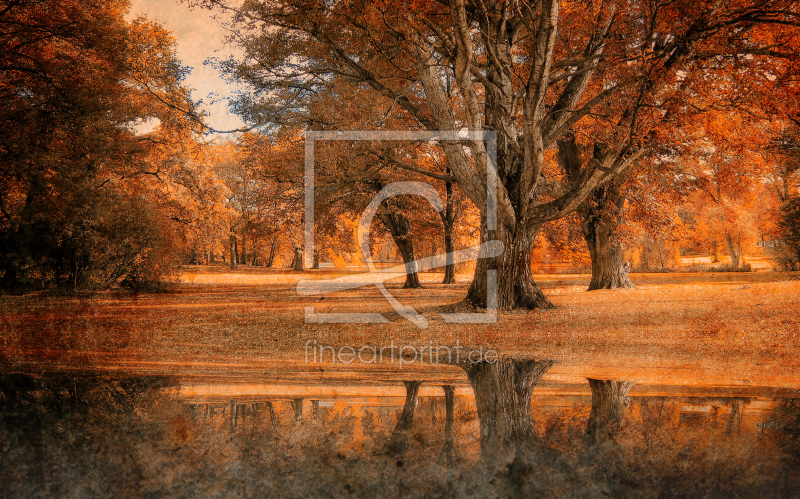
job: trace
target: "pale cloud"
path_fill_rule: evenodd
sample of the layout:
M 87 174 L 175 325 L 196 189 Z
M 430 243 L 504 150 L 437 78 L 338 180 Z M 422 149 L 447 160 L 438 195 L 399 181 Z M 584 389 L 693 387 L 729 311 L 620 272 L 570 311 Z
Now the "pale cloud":
M 227 110 L 228 98 L 232 96 L 236 87 L 226 82 L 214 68 L 203 63 L 210 58 L 226 58 L 240 53 L 224 42 L 227 31 L 215 21 L 208 10 L 200 9 L 189 9 L 186 5 L 174 0 L 131 0 L 131 10 L 128 16 L 128 21 L 142 15 L 162 25 L 166 29 L 173 33 L 177 44 L 177 54 L 183 64 L 192 68 L 191 74 L 187 77 L 186 84 L 193 89 L 193 99 L 203 99 L 203 109 L 209 116 L 205 119 L 210 125 L 219 130 L 233 129 L 243 126 L 242 120 Z

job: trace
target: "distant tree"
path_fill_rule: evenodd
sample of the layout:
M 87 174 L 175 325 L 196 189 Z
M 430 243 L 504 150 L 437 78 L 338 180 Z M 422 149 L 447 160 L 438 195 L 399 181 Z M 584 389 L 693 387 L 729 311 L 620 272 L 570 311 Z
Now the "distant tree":
M 795 196 L 788 199 L 781 208 L 781 217 L 778 223 L 778 227 L 784 245 L 785 243 L 785 255 L 779 261 L 786 270 L 800 270 L 800 196 Z
M 91 0 L 33 0 L 0 3 L 0 147 L 0 290 L 16 292 L 55 286 L 74 288 L 123 285 L 137 288 L 168 273 L 179 261 L 184 239 L 184 225 L 173 207 L 162 202 L 168 198 L 167 172 L 151 161 L 150 153 L 162 139 L 161 131 L 192 128 L 182 117 L 171 112 L 172 106 L 192 107 L 181 83 L 187 71 L 177 61 L 172 37 L 159 26 L 143 19 L 125 22 L 128 2 Z M 132 126 L 147 119 L 161 121 L 156 133 L 137 135 Z
M 301 219 L 302 185 L 289 172 L 299 168 L 301 161 L 295 155 L 295 145 L 287 143 L 287 138 L 281 135 L 270 138 L 259 134 L 248 133 L 239 137 L 236 142 L 230 141 L 217 144 L 212 147 L 214 158 L 214 171 L 225 184 L 229 193 L 224 203 L 230 211 L 225 221 L 228 233 L 232 267 L 238 264 L 255 264 L 262 259 L 258 252 L 264 241 L 268 241 L 268 254 L 265 260 L 270 267 L 273 263 L 280 233 L 292 230 L 298 233 Z
M 763 152 L 768 143 L 769 135 L 763 123 L 748 121 L 741 113 L 717 112 L 698 116 L 696 128 L 681 147 L 680 174 L 696 191 L 690 199 L 689 210 L 694 212 L 695 230 L 702 237 L 727 248 L 733 269 L 740 267 L 744 243 L 755 240 L 757 236 L 755 214 L 755 206 L 759 185 L 768 163 Z
M 780 135 L 773 139 L 771 146 L 774 157 L 771 167 L 765 174 L 765 179 L 772 187 L 781 203 L 786 201 L 800 189 L 800 124 L 790 123 L 782 129 Z

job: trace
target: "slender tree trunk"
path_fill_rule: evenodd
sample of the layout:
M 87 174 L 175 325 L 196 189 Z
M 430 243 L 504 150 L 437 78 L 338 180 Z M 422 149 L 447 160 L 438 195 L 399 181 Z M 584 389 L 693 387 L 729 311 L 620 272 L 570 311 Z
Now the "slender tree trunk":
M 240 261 L 243 265 L 247 266 L 246 249 L 246 232 L 243 228 L 242 233 L 242 237 L 241 256 Z
M 454 455 L 454 449 L 453 426 L 455 398 L 454 399 L 455 387 L 446 384 L 443 388 L 445 395 L 445 407 L 446 411 L 445 424 L 445 439 L 444 444 L 438 459 L 439 464 L 445 463 L 446 468 L 446 484 L 448 488 L 452 485 L 452 470 Z
M 591 259 L 592 275 L 588 290 L 626 288 L 631 288 L 635 287 L 626 270 L 622 244 L 619 240 L 618 228 L 622 218 L 622 211 L 624 203 L 624 196 L 620 196 L 618 184 L 613 184 L 597 188 L 591 197 L 578 208 L 578 213 L 581 218 L 581 228 L 588 247 Z
M 402 213 L 394 212 L 390 212 L 385 209 L 378 212 L 376 216 L 383 224 L 390 233 L 401 255 L 406 267 L 406 279 L 403 288 L 422 288 L 419 278 L 415 258 L 413 241 L 410 224 L 408 220 Z
M 656 238 L 656 245 L 658 252 L 659 261 L 660 269 L 664 270 L 665 266 L 665 263 L 663 258 L 662 247 L 661 239 L 660 238 Z
M 391 455 L 399 456 L 405 453 L 409 446 L 409 439 L 413 424 L 414 415 L 418 400 L 418 391 L 422 381 L 403 381 L 407 393 L 404 407 L 400 417 L 386 446 L 386 452 Z
M 230 433 L 235 433 L 237 426 L 237 407 L 234 400 L 231 400 L 230 405 L 230 412 L 229 416 L 230 422 Z
M 318 251 L 314 250 L 313 254 L 313 258 L 312 269 L 319 269 L 319 264 L 320 264 Z
M 271 425 L 274 433 L 277 437 L 279 434 L 277 423 L 277 418 L 274 410 L 274 406 L 272 401 L 266 402 L 268 410 Z
M 489 270 L 496 270 L 497 286 L 497 306 L 499 310 L 509 310 L 517 308 L 537 309 L 551 309 L 556 307 L 542 292 L 533 279 L 530 264 L 532 242 L 536 231 L 530 234 L 520 225 L 513 233 L 501 226 L 488 237 L 483 230 L 480 237 L 482 243 L 488 240 L 500 240 L 504 245 L 504 250 L 501 255 L 491 258 L 479 258 L 472 283 L 468 291 L 466 299 L 477 307 L 487 308 L 487 286 Z
M 442 284 L 453 284 L 456 282 L 455 277 L 455 266 L 453 252 L 454 252 L 453 237 L 454 223 L 453 204 L 452 200 L 453 194 L 453 189 L 452 182 L 446 182 L 446 195 L 445 208 L 441 214 L 444 228 L 444 238 L 446 257 L 445 275 Z
M 742 254 L 743 256 L 741 241 L 741 230 L 737 231 L 737 237 L 736 244 L 737 254 L 739 255 L 740 261 L 740 265 L 744 265 L 745 264 Z
M 277 233 L 273 239 L 271 244 L 270 251 L 267 264 L 267 267 L 273 267 L 276 252 L 278 237 Z
M 230 248 L 230 263 L 231 269 L 236 269 L 236 237 L 235 232 L 231 229 L 229 238 Z
M 731 235 L 726 229 L 724 233 L 728 250 L 731 260 L 731 266 L 736 269 L 738 269 L 740 265 L 740 255 L 735 244 Z

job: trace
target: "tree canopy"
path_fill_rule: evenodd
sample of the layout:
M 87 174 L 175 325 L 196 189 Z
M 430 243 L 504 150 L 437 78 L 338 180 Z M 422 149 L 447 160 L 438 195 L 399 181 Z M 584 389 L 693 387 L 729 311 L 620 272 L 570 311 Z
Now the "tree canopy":
M 323 94 L 335 106 L 347 105 L 352 97 L 336 92 L 335 83 L 343 78 L 359 88 L 359 99 L 366 96 L 408 127 L 428 130 L 497 132 L 497 165 L 490 165 L 485 141 L 441 142 L 450 169 L 460 188 L 487 217 L 486 168 L 496 167 L 500 181 L 495 194 L 499 226 L 482 235 L 484 240 L 499 239 L 507 249 L 500 257 L 481 259 L 467 300 L 482 306 L 486 304 L 486 271 L 498 270 L 500 308 L 551 306 L 534 282 L 529 272 L 531 242 L 543 224 L 573 213 L 597 187 L 618 177 L 651 149 L 656 128 L 678 122 L 687 111 L 695 111 L 721 92 L 746 94 L 737 87 L 743 74 L 765 76 L 754 83 L 747 79 L 747 91 L 787 90 L 797 56 L 785 47 L 797 46 L 798 10 L 794 2 L 773 0 L 714 2 L 560 2 L 488 2 L 484 1 L 392 2 L 245 1 L 234 6 L 220 0 L 190 2 L 231 13 L 231 39 L 245 51 L 242 58 L 220 61 L 221 68 L 253 89 L 239 100 L 237 110 L 252 122 L 305 125 L 325 129 L 325 118 L 310 119 L 311 104 Z M 546 176 L 547 151 L 559 141 L 574 142 L 577 149 L 565 175 Z

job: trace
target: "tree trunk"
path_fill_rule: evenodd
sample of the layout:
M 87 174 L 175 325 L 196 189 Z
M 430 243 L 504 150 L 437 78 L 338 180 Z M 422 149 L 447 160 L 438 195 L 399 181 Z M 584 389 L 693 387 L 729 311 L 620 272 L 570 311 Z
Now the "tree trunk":
M 246 266 L 247 264 L 246 253 L 246 234 L 245 230 L 242 230 L 242 236 L 241 257 L 239 261 L 244 265 Z
M 230 248 L 230 263 L 231 269 L 236 269 L 236 236 L 233 230 L 231 230 L 229 238 Z
M 509 310 L 517 308 L 537 309 L 551 309 L 556 307 L 542 292 L 534 280 L 531 272 L 530 261 L 533 238 L 521 226 L 513 233 L 500 226 L 497 230 L 492 232 L 493 237 L 488 237 L 482 229 L 481 236 L 481 243 L 494 239 L 502 241 L 504 245 L 504 250 L 502 254 L 496 257 L 488 258 L 479 258 L 472 283 L 469 289 L 466 299 L 476 307 L 487 308 L 487 292 L 488 270 L 496 269 L 497 283 L 497 309 L 502 310 Z
M 312 269 L 319 269 L 320 260 L 319 259 L 319 254 L 317 250 L 314 250 L 313 254 L 313 258 Z
M 734 400 L 726 427 L 726 435 L 730 435 L 739 430 L 740 423 L 741 417 L 740 409 L 740 405 L 738 400 Z
M 625 271 L 625 260 L 622 253 L 622 246 L 619 240 L 618 227 L 622 219 L 622 212 L 624 204 L 624 197 L 620 195 L 621 181 L 596 188 L 578 208 L 577 212 L 581 219 L 581 228 L 590 253 L 592 273 L 589 290 L 601 289 L 628 288 L 635 287 Z M 581 175 L 581 156 L 575 137 L 570 133 L 558 140 L 557 159 L 570 182 L 578 181 Z
M 267 267 L 273 267 L 276 252 L 278 237 L 278 235 L 275 235 L 271 244 L 271 246 L 267 264 Z
M 536 441 L 531 414 L 531 398 L 533 389 L 543 376 L 556 363 L 551 360 L 526 360 L 500 359 L 493 363 L 485 361 L 463 365 L 474 392 L 480 425 L 480 438 L 481 460 L 485 466 L 499 470 L 528 465 L 530 446 Z
M 616 437 L 625 419 L 629 390 L 636 383 L 629 381 L 588 379 L 592 394 L 591 410 L 586 430 L 583 436 L 582 449 L 579 458 L 579 462 L 593 469 L 593 475 L 596 480 L 607 483 L 610 488 L 612 497 L 617 497 L 623 494 L 618 490 L 620 483 L 620 478 L 624 473 L 621 449 L 616 441 Z
M 404 407 L 400 417 L 386 446 L 386 452 L 391 455 L 399 456 L 405 453 L 409 446 L 409 440 L 410 434 L 413 424 L 414 415 L 418 400 L 418 391 L 422 381 L 403 381 L 407 393 Z
M 298 246 L 294 246 L 293 251 L 294 249 L 294 257 L 292 265 L 294 271 L 304 271 L 302 249 Z
M 731 260 L 731 266 L 736 269 L 738 269 L 740 265 L 740 255 L 735 244 L 731 235 L 727 230 L 724 231 L 726 243 Z
M 299 420 L 303 417 L 303 407 L 304 399 L 302 398 L 292 399 L 292 404 L 294 411 L 294 419 Z
M 585 452 L 605 446 L 613 442 L 616 432 L 624 421 L 626 412 L 628 392 L 636 382 L 630 381 L 588 379 L 592 394 L 592 405 L 589 419 L 583 441 Z
M 571 458 L 557 450 L 544 447 L 534 431 L 531 410 L 531 398 L 533 390 L 546 372 L 556 363 L 552 360 L 543 360 L 502 358 L 494 361 L 463 362 L 459 364 L 466 372 L 474 392 L 480 427 L 480 440 L 481 456 L 472 478 L 480 488 L 489 486 L 490 490 L 478 490 L 476 495 L 486 495 L 506 497 L 524 497 L 531 494 L 526 491 L 526 478 L 534 472 L 536 466 L 544 466 L 559 472 L 563 481 L 571 486 L 582 495 L 596 497 L 602 494 L 596 484 L 575 467 Z
M 419 278 L 415 258 L 413 241 L 410 224 L 408 220 L 402 213 L 396 212 L 389 212 L 385 209 L 378 212 L 376 216 L 383 224 L 390 233 L 398 249 L 405 264 L 406 270 L 406 279 L 403 288 L 422 288 Z
M 444 238 L 446 257 L 446 262 L 444 278 L 442 284 L 453 284 L 456 282 L 455 277 L 455 266 L 453 253 L 454 251 L 453 239 L 454 219 L 452 198 L 453 194 L 453 189 L 452 182 L 446 182 L 446 195 L 445 208 L 440 215 L 442 219 L 444 228 Z
M 234 400 L 231 400 L 230 405 L 230 412 L 229 416 L 230 422 L 230 433 L 236 433 L 237 423 L 237 407 Z
M 274 406 L 272 401 L 266 402 L 271 424 L 274 434 L 279 437 L 279 433 L 277 423 L 277 418 L 274 410 Z
M 453 427 L 455 398 L 454 398 L 455 388 L 449 384 L 443 387 L 445 395 L 445 406 L 446 410 L 445 429 L 445 439 L 444 444 L 438 459 L 439 464 L 445 463 L 446 468 L 446 484 L 448 488 L 452 485 L 452 470 L 454 455 L 454 448 Z
M 592 273 L 590 284 L 588 290 L 626 288 L 635 288 L 626 271 L 622 245 L 619 239 L 618 228 L 622 218 L 622 211 L 624 203 L 624 197 L 619 194 L 619 185 L 613 184 L 597 188 L 591 197 L 579 207 L 578 212 L 581 218 L 581 228 L 590 253 Z

